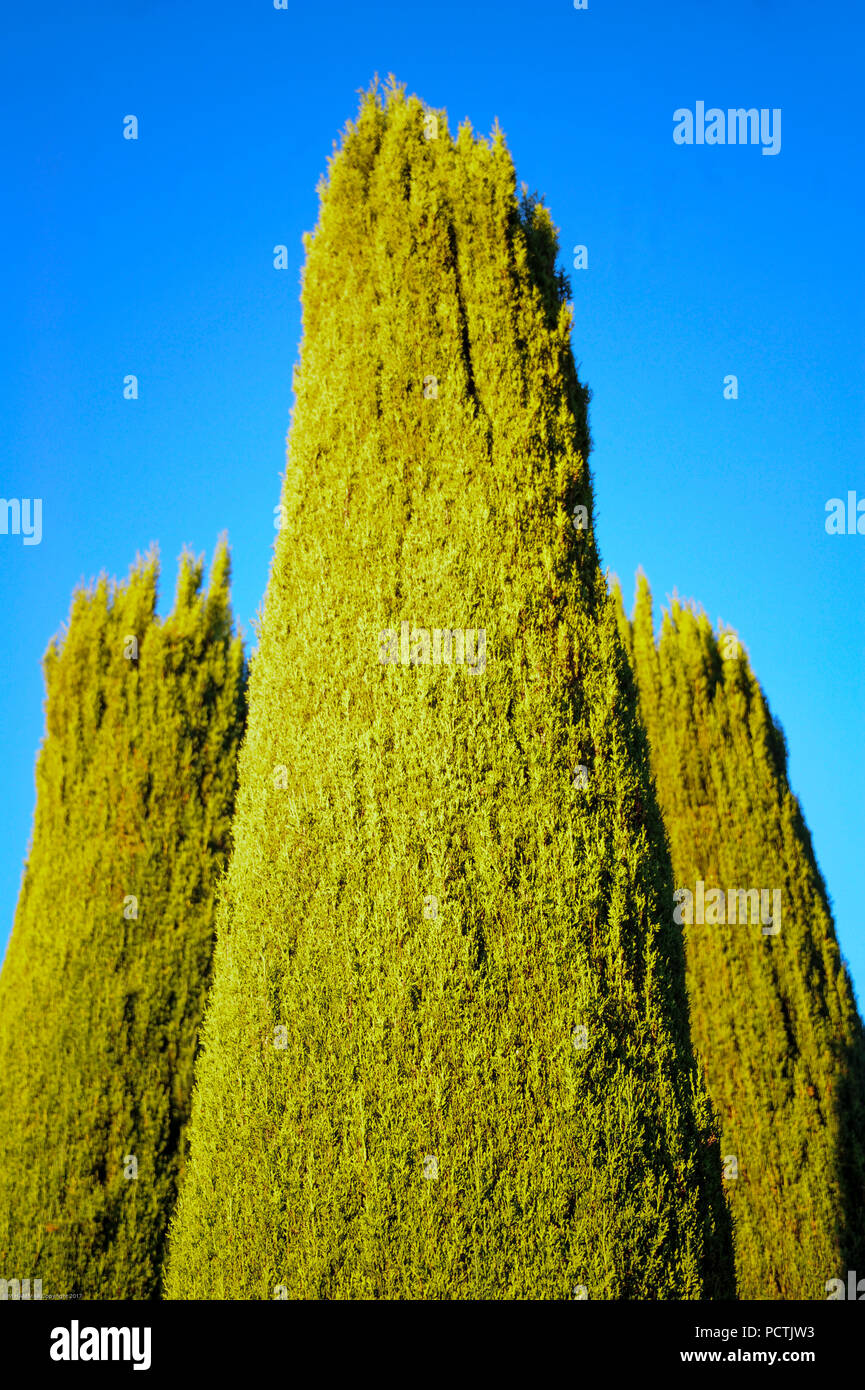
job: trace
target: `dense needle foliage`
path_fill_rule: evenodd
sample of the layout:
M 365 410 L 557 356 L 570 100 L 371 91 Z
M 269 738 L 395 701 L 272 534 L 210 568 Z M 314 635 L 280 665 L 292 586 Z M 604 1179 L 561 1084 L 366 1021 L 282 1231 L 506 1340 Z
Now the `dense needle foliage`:
M 104 580 L 74 596 L 68 625 L 45 654 L 46 731 L 36 770 L 37 798 L 32 842 L 0 986 L 0 1277 L 43 1280 L 43 1297 L 145 1298 L 159 1291 L 165 1236 L 184 1156 L 194 1059 L 212 959 L 216 885 L 227 856 L 245 697 L 241 640 L 232 634 L 227 548 L 217 551 L 207 592 L 202 592 L 202 564 L 183 556 L 173 612 L 162 622 L 155 615 L 158 566 L 154 555 L 138 563 L 121 586 Z
M 732 1258 L 715 1121 L 694 1071 L 687 1012 L 682 934 L 673 922 L 671 872 L 631 676 L 593 541 L 587 400 L 570 352 L 570 313 L 550 216 L 534 197 L 517 198 L 512 160 L 499 130 L 488 144 L 394 88 L 366 96 L 331 163 L 303 277 L 303 336 L 280 530 L 250 682 L 250 724 L 241 757 L 233 856 L 219 917 L 214 982 L 197 1070 L 190 1160 L 173 1229 L 166 1290 L 173 1297 L 551 1297 L 698 1298 L 732 1293 Z M 433 630 L 469 633 L 447 663 Z
M 670 842 L 677 888 L 757 888 L 780 892 L 780 922 L 712 922 L 708 911 L 684 927 L 693 1036 L 723 1128 L 722 1145 L 734 1226 L 738 1285 L 741 1298 L 826 1299 L 828 1281 L 865 1268 L 865 1072 L 862 1028 L 847 970 L 841 958 L 826 891 L 802 814 L 788 783 L 786 744 L 737 636 L 728 630 L 715 633 L 704 613 L 676 601 L 665 615 L 659 641 L 655 641 L 651 593 L 644 575 L 640 580 L 633 620 L 627 621 L 617 593 L 621 627 L 637 676 L 642 714 L 650 736 L 653 772 Z

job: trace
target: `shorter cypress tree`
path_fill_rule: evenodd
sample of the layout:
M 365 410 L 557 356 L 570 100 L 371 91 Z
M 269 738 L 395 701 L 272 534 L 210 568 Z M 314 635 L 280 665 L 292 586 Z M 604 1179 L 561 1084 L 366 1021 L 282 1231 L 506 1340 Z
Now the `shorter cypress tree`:
M 158 1291 L 165 1231 L 183 1158 L 195 1051 L 210 972 L 216 883 L 227 855 L 245 698 L 245 668 L 241 639 L 232 633 L 227 546 L 217 550 L 208 589 L 202 592 L 202 563 L 183 555 L 174 608 L 164 623 L 155 616 L 158 564 L 155 553 L 135 565 L 125 585 L 106 581 L 74 595 L 68 626 L 45 655 L 46 733 L 36 770 L 37 796 L 33 837 L 0 986 L 0 1277 L 42 1280 L 45 1297 L 144 1298 Z
M 825 1299 L 828 1281 L 865 1268 L 861 1213 L 865 1204 L 865 1056 L 862 1025 L 834 929 L 827 893 L 799 805 L 788 784 L 786 743 L 734 631 L 714 632 L 704 613 L 674 600 L 656 644 L 650 588 L 642 575 L 632 623 L 627 620 L 617 592 L 620 626 L 637 677 L 642 715 L 649 734 L 654 775 L 671 845 L 676 885 L 695 896 L 691 911 L 681 895 L 693 1037 L 721 1123 L 726 1186 L 732 1210 L 740 1297 Z M 760 889 L 781 897 L 761 900 L 759 921 L 731 924 L 730 890 Z M 702 883 L 703 911 L 698 911 L 698 880 Z

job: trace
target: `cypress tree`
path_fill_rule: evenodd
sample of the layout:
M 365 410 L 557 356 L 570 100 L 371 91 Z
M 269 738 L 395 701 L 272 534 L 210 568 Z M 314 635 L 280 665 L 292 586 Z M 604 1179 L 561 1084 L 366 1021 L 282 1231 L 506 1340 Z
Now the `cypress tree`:
M 738 1287 L 742 1298 L 821 1299 L 852 1269 L 865 1271 L 861 1214 L 865 1200 L 865 1073 L 862 1026 L 836 936 L 829 901 L 802 812 L 788 782 L 786 744 L 735 631 L 713 627 L 696 606 L 673 601 L 656 644 L 651 591 L 642 575 L 630 624 L 616 594 L 622 630 L 636 674 L 642 713 L 649 733 L 654 777 L 669 836 L 677 887 L 693 894 L 693 905 L 681 893 L 694 1040 L 722 1126 L 725 1183 L 733 1215 Z M 744 925 L 738 899 L 731 905 L 730 891 L 765 889 L 757 915 L 755 898 Z
M 331 163 L 303 276 L 303 336 L 278 539 L 251 677 L 249 730 L 241 755 L 234 851 L 219 916 L 214 982 L 196 1074 L 190 1161 L 173 1225 L 166 1291 L 170 1297 L 704 1297 L 731 1291 L 731 1256 L 712 1113 L 695 1075 L 687 1018 L 682 937 L 671 918 L 671 874 L 631 678 L 593 543 L 587 399 L 569 348 L 570 316 L 552 221 L 536 197 L 517 198 L 513 165 L 499 129 L 488 144 L 392 85 L 384 100 L 369 92 Z
M 202 562 L 183 555 L 173 612 L 162 622 L 155 615 L 158 563 L 154 553 L 134 566 L 126 583 L 100 582 L 75 593 L 67 626 L 45 654 L 46 730 L 36 769 L 37 799 L 32 840 L 0 986 L 0 1273 L 6 1279 L 42 1279 L 43 1297 L 148 1298 L 158 1292 L 167 1226 L 184 1157 L 194 1058 L 212 959 L 216 884 L 227 855 L 245 696 L 242 641 L 232 634 L 227 547 L 219 546 L 206 591 L 202 591 Z

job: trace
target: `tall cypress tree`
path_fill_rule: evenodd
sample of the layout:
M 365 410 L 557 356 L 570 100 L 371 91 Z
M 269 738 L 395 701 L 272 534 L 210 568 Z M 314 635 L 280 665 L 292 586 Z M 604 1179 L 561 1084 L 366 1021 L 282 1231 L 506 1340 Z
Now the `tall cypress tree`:
M 166 1230 L 184 1157 L 193 1063 L 212 959 L 216 884 L 227 856 L 245 697 L 243 644 L 232 632 L 228 553 L 224 543 L 217 551 L 207 591 L 202 591 L 202 564 L 186 555 L 181 562 L 174 609 L 164 622 L 155 617 L 158 564 L 154 555 L 137 563 L 125 584 L 100 583 L 75 594 L 67 627 L 45 655 L 46 735 L 38 760 L 34 832 L 0 986 L 0 1277 L 41 1280 L 45 1297 L 143 1298 L 158 1291 Z
M 516 196 L 513 165 L 500 132 L 483 142 L 393 86 L 384 101 L 370 92 L 331 163 L 303 279 L 304 332 L 278 541 L 250 684 L 250 727 L 241 757 L 235 844 L 218 930 L 214 986 L 196 1078 L 190 1162 L 173 1229 L 166 1291 L 175 1297 L 572 1297 L 698 1297 L 731 1291 L 731 1257 L 712 1115 L 695 1078 L 687 1019 L 682 938 L 671 917 L 672 880 L 629 671 L 594 549 L 585 390 L 574 367 L 555 231 L 538 199 Z
M 677 888 L 691 892 L 692 904 L 679 894 L 685 934 L 693 1036 L 721 1122 L 725 1180 L 733 1213 L 738 1284 L 742 1298 L 826 1298 L 828 1281 L 847 1278 L 848 1269 L 865 1270 L 862 1212 L 865 1201 L 865 1063 L 862 1027 L 847 971 L 840 954 L 826 890 L 800 808 L 788 782 L 786 744 L 735 632 L 714 630 L 703 612 L 676 601 L 665 615 L 659 641 L 655 641 L 651 591 L 641 575 L 633 620 L 629 623 L 617 595 L 622 630 L 637 676 L 642 713 L 649 732 L 657 790 L 669 835 Z M 738 889 L 764 890 L 760 903 L 740 904 Z

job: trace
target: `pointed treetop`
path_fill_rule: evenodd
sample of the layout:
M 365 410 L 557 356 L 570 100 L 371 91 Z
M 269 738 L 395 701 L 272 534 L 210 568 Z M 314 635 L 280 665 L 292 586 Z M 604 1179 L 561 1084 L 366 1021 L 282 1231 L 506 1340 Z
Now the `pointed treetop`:
M 179 567 L 175 593 L 174 614 L 178 615 L 186 610 L 193 608 L 200 591 L 203 577 L 204 557 L 195 555 L 188 547 L 184 547 L 178 559 Z

